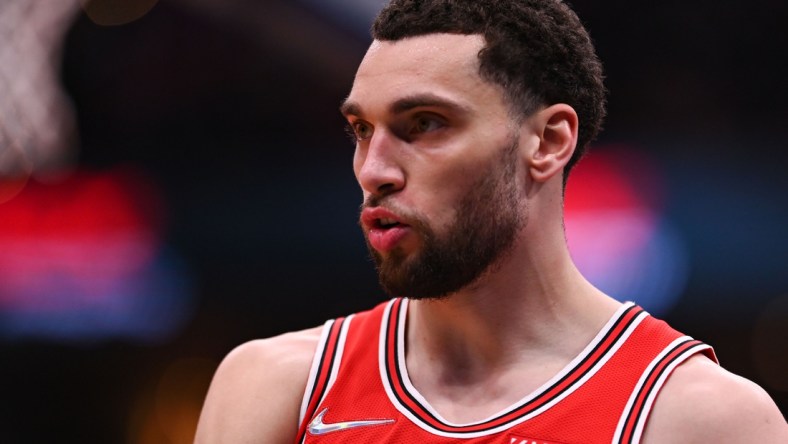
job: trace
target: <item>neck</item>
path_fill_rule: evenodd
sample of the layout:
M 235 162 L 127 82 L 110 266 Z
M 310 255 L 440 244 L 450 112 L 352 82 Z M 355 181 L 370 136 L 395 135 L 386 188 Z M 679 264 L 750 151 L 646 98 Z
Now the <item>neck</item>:
M 554 181 L 530 188 L 527 210 L 528 218 L 510 251 L 475 282 L 458 292 L 440 300 L 417 300 L 410 303 L 406 331 L 406 367 L 412 383 L 437 411 L 451 421 L 476 421 L 501 411 L 543 385 L 569 364 L 593 339 L 621 304 L 603 294 L 584 279 L 571 260 L 562 226 L 562 203 L 559 197 L 560 182 Z
M 572 262 L 562 236 L 558 239 L 529 236 L 540 241 L 529 248 L 518 248 L 491 272 L 461 291 L 440 300 L 417 300 L 410 303 L 407 342 L 409 371 L 440 383 L 474 384 L 534 365 L 544 370 L 545 375 L 531 372 L 536 386 L 548 379 L 576 356 L 593 338 L 620 305 L 600 292 L 584 279 Z

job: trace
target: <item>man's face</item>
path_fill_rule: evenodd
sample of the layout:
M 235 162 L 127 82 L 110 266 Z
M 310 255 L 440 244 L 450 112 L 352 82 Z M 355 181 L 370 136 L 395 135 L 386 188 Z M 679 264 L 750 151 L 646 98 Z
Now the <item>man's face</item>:
M 358 140 L 354 160 L 355 174 L 364 192 L 361 223 L 368 245 L 378 267 L 381 284 L 389 293 L 417 298 L 435 298 L 453 293 L 474 282 L 510 251 L 527 214 L 519 179 L 518 127 L 512 121 L 500 90 L 479 78 L 477 53 L 483 46 L 482 37 L 445 34 L 435 34 L 392 42 L 374 42 L 361 65 L 343 111 Z

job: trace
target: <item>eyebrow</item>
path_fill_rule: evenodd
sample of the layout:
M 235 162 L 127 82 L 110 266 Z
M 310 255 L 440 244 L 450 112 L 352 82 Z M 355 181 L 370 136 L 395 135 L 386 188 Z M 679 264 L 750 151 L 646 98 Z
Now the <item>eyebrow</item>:
M 389 107 L 390 114 L 399 114 L 415 108 L 424 107 L 437 107 L 444 108 L 456 113 L 465 114 L 469 113 L 470 109 L 463 105 L 434 94 L 428 93 L 423 93 L 404 97 L 392 103 Z M 344 116 L 355 115 L 357 116 L 362 114 L 361 106 L 357 103 L 346 99 L 340 107 L 340 111 Z

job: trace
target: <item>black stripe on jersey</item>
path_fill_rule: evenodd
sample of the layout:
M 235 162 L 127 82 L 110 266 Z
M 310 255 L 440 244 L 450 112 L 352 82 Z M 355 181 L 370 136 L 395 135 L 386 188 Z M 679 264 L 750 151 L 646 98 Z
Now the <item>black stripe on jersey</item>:
M 312 386 L 312 390 L 309 396 L 309 400 L 307 406 L 311 405 L 314 398 L 315 391 L 320 383 L 327 381 L 320 377 L 323 371 L 324 365 L 331 340 L 331 335 L 332 331 L 329 331 L 326 337 L 326 343 L 324 344 L 319 364 L 318 365 L 315 377 L 315 380 Z M 330 327 L 330 330 L 333 330 L 336 321 L 333 321 Z M 311 415 L 305 415 L 305 418 L 311 418 Z M 332 358 L 333 360 L 333 353 Z
M 624 311 L 619 318 L 598 343 L 573 369 L 568 372 L 558 381 L 545 390 L 543 393 L 549 392 L 564 382 L 572 376 L 576 380 L 564 389 L 556 393 L 547 399 L 539 405 L 547 404 L 575 385 L 577 380 L 582 379 L 585 375 L 594 370 L 598 362 L 607 356 L 609 352 L 620 340 L 623 335 L 627 332 L 629 328 L 643 310 L 642 308 L 633 305 Z M 632 311 L 636 311 L 628 320 L 615 337 L 586 369 L 581 373 L 576 373 L 576 370 L 586 364 L 597 351 L 601 349 L 603 344 L 608 340 L 613 333 L 621 324 L 626 316 Z M 537 397 L 522 406 L 524 407 L 541 399 Z M 523 412 L 524 415 L 529 412 Z
M 399 318 L 402 314 L 402 303 L 400 299 L 396 304 L 396 313 L 392 309 L 386 324 L 386 336 L 385 361 L 386 375 L 392 392 L 402 406 L 418 418 L 422 418 L 427 425 L 443 432 L 461 434 L 483 433 L 500 427 L 534 411 L 571 389 L 589 372 L 596 369 L 597 364 L 608 355 L 610 350 L 616 345 L 643 311 L 638 305 L 632 305 L 623 311 L 598 342 L 579 362 L 560 379 L 531 400 L 508 410 L 497 416 L 481 423 L 458 427 L 446 423 L 439 419 L 416 399 L 408 390 L 403 380 L 398 358 L 403 351 L 399 349 L 399 341 L 400 327 Z M 411 402 L 419 407 L 420 413 L 409 406 L 399 394 L 393 381 L 393 377 L 388 364 L 390 353 L 394 353 L 393 363 L 395 367 L 396 377 L 402 390 Z M 544 396 L 569 379 L 576 379 L 566 387 L 548 397 Z M 392 318 L 394 322 L 394 344 L 393 351 L 388 345 Z M 580 374 L 577 369 L 582 367 L 600 350 L 602 351 L 590 365 Z M 487 425 L 498 421 L 513 414 L 511 419 L 500 424 Z M 426 416 L 441 426 L 436 426 L 425 419 Z M 615 330 L 619 330 L 615 337 L 610 341 L 611 336 Z M 625 322 L 624 320 L 630 313 L 632 314 Z M 461 430 L 466 428 L 473 428 L 470 430 Z
M 412 413 L 416 417 L 420 416 L 417 412 L 410 407 L 399 394 L 391 374 L 389 366 L 389 358 L 393 352 L 394 369 L 396 373 L 396 377 L 402 387 L 402 391 L 406 393 L 411 400 L 413 398 L 404 385 L 400 367 L 398 361 L 399 318 L 402 308 L 402 299 L 398 299 L 392 305 L 386 324 L 385 339 L 384 348 L 385 352 L 384 357 L 385 361 L 383 364 L 386 370 L 386 374 L 391 391 L 402 406 Z M 394 347 L 388 347 L 390 338 L 393 333 Z M 392 318 L 394 325 L 394 332 L 391 333 Z M 426 410 L 424 411 L 429 414 Z
M 317 409 L 320 400 L 325 395 L 336 357 L 338 349 L 338 345 L 341 328 L 346 318 L 339 318 L 332 323 L 324 345 L 320 360 L 318 365 L 312 390 L 309 397 L 303 420 L 304 424 L 308 423 L 313 417 Z M 306 427 L 300 427 L 304 430 L 300 430 L 295 442 L 302 442 L 306 432 Z M 320 393 L 316 395 L 316 391 L 320 386 Z
M 326 346 L 323 351 L 323 357 L 322 355 L 318 375 L 319 380 L 322 384 L 322 388 L 320 394 L 315 398 L 319 401 L 324 395 L 327 389 L 331 373 L 336 357 L 338 348 L 338 344 L 341 328 L 345 320 L 344 318 L 340 318 L 333 323 L 331 333 L 329 334 Z M 331 350 L 331 355 L 327 358 L 329 359 L 327 367 L 325 364 L 326 358 L 329 347 Z M 313 393 L 310 397 L 310 404 L 314 398 L 314 391 L 317 387 L 317 383 L 313 388 Z M 324 368 L 326 369 L 324 377 L 322 377 Z
M 648 384 L 643 384 L 638 391 L 633 405 L 627 415 L 624 428 L 618 443 L 632 444 L 636 429 L 645 411 L 644 406 L 654 390 L 662 386 L 657 383 L 674 362 L 682 360 L 698 351 L 706 345 L 701 342 L 688 337 L 686 340 L 679 343 L 675 346 L 659 361 L 652 368 L 644 380 Z M 675 353 L 678 349 L 679 353 Z

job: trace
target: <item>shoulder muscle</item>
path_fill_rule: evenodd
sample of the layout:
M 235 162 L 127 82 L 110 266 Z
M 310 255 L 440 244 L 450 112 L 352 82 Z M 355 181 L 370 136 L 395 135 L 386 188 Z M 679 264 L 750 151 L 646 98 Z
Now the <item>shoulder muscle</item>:
M 695 356 L 677 368 L 665 384 L 656 402 L 645 430 L 643 442 L 647 444 L 668 442 L 673 443 L 784 443 L 788 442 L 788 425 L 776 405 L 763 389 L 750 381 L 726 371 L 702 356 Z
M 237 347 L 226 356 L 215 373 L 204 404 L 197 430 L 196 443 L 231 442 L 236 443 L 291 443 L 295 437 L 301 400 L 305 389 L 313 355 L 319 341 L 322 327 L 291 333 L 267 339 L 251 341 Z

